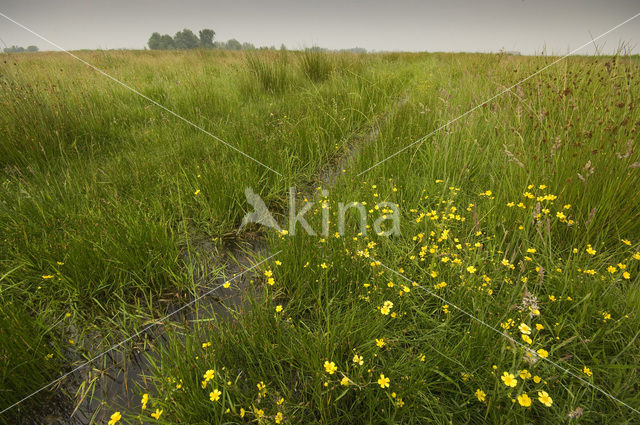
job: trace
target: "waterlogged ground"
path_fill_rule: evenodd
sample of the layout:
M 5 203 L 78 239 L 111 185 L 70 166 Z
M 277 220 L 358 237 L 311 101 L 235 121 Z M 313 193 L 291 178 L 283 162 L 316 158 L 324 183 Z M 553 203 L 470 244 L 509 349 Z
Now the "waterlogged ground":
M 97 402 L 95 422 L 126 423 L 636 423 L 640 417 L 638 396 L 640 231 L 638 128 L 638 61 L 632 57 L 568 58 L 394 157 L 384 159 L 554 60 L 503 55 L 429 54 L 346 55 L 261 52 L 247 57 L 223 52 L 86 52 L 84 57 L 280 173 L 272 172 L 58 54 L 11 55 L 2 67 L 2 102 L 9 112 L 2 119 L 3 184 L 0 195 L 2 331 L 0 337 L 3 366 L 1 406 L 8 406 L 76 365 L 156 321 L 161 332 L 135 339 L 145 360 L 127 406 Z M 278 232 L 254 224 L 235 234 L 244 214 L 252 209 L 244 197 L 246 186 L 259 195 L 283 229 L 287 229 L 289 187 L 297 187 L 297 207 L 314 202 L 304 217 L 317 234 Z M 26 421 L 31 408 L 43 418 L 52 402 L 79 403 L 72 391 L 55 386 L 2 415 L 6 422 Z M 186 320 L 159 322 L 165 314 L 224 280 L 217 297 L 244 295 L 221 310 L 193 308 Z M 231 240 L 266 240 L 269 249 L 222 275 L 220 256 Z M 273 254 L 239 281 L 231 277 Z M 358 203 L 347 211 L 342 232 L 339 204 Z M 98 361 L 88 366 L 95 374 L 109 365 Z M 133 342 L 117 348 L 125 358 Z

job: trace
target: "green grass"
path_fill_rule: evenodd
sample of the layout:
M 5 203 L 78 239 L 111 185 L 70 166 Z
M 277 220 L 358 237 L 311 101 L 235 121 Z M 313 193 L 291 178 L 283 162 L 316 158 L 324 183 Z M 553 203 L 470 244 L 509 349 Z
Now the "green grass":
M 290 423 L 560 423 L 580 407 L 578 423 L 635 423 L 637 414 L 544 360 L 527 363 L 525 350 L 455 307 L 522 342 L 518 324 L 531 326 L 531 349 L 546 349 L 551 360 L 637 409 L 640 405 L 637 370 L 638 292 L 640 218 L 638 153 L 632 141 L 637 138 L 639 62 L 629 57 L 569 58 L 363 175 L 357 174 L 554 60 L 542 58 L 471 54 L 407 54 L 351 55 L 308 50 L 303 52 L 261 52 L 246 56 L 222 52 L 82 52 L 84 58 L 276 170 L 281 178 L 73 61 L 59 54 L 13 55 L 1 66 L 2 103 L 7 112 L 0 118 L 3 183 L 0 187 L 0 272 L 4 321 L 12 321 L 11 334 L 0 333 L 0 348 L 7 365 L 41 365 L 46 354 L 53 354 L 39 374 L 9 373 L 0 384 L 2 405 L 7 405 L 70 367 L 67 351 L 91 354 L 165 311 L 167 298 L 178 302 L 207 283 L 193 278 L 215 265 L 201 247 L 208 240 L 221 251 L 247 209 L 243 189 L 250 185 L 280 217 L 286 213 L 286 188 L 295 185 L 312 201 L 326 165 L 345 155 L 351 159 L 330 189 L 331 228 L 327 237 L 267 235 L 271 253 L 283 250 L 254 279 L 256 290 L 245 293 L 247 307 L 222 320 L 204 309 L 189 327 L 167 327 L 167 343 L 157 344 L 150 356 L 149 406 L 146 411 L 122 412 L 131 423 L 160 408 L 164 423 L 244 422 L 258 419 L 274 422 L 278 412 Z M 372 224 L 382 213 L 373 206 L 384 200 L 399 205 L 402 235 L 389 238 L 375 235 Z M 367 202 L 369 233 L 361 236 L 352 210 L 345 235 L 336 238 L 338 202 Z M 516 388 L 507 388 L 499 378 L 506 371 L 519 378 Z M 524 392 L 534 401 L 529 409 L 512 400 Z M 547 391 L 554 401 L 550 408 L 538 401 L 538 391 Z M 522 368 L 541 378 L 540 383 L 518 377 Z M 323 208 L 315 208 L 311 222 L 318 231 Z M 386 300 L 393 302 L 390 317 L 379 310 Z M 201 387 L 204 372 L 215 369 L 215 377 Z M 375 263 L 375 259 L 406 276 L 408 281 Z M 389 388 L 379 387 L 380 373 L 391 379 Z M 337 373 L 327 374 L 324 362 L 335 362 Z M 274 285 L 266 284 L 265 270 L 273 271 Z M 222 391 L 219 401 L 208 400 L 213 389 Z M 376 138 L 367 139 L 372 127 L 380 128 Z M 482 402 L 474 394 L 479 388 L 487 394 Z M 355 354 L 364 357 L 362 366 L 352 361 Z M 27 325 L 24 317 L 38 318 Z
M 298 77 L 287 92 L 275 98 L 271 90 L 251 94 L 243 90 L 253 58 L 221 52 L 194 52 L 173 54 L 150 52 L 81 52 L 83 58 L 264 163 L 281 172 L 280 177 L 179 120 L 71 58 L 61 54 L 12 55 L 2 67 L 2 128 L 0 147 L 3 176 L 0 197 L 1 273 L 12 270 L 3 280 L 2 305 L 21 304 L 26 313 L 38 316 L 43 322 L 60 323 L 54 328 L 31 329 L 34 340 L 53 333 L 53 351 L 67 349 L 69 338 L 75 341 L 74 349 L 89 354 L 122 337 L 138 319 L 163 314 L 161 299 L 208 284 L 194 281 L 192 274 L 207 255 L 195 260 L 193 245 L 203 240 L 221 242 L 223 236 L 234 232 L 244 212 L 244 187 L 251 186 L 270 203 L 278 204 L 282 186 L 305 182 L 327 161 L 341 152 L 352 137 L 391 102 L 400 83 L 389 77 L 394 71 L 380 58 L 372 58 L 372 69 L 363 75 L 346 75 L 325 81 L 322 85 L 311 85 L 296 65 L 286 71 Z M 43 384 L 43 379 L 27 381 L 22 386 L 3 387 L 3 406 Z M 42 362 L 39 353 L 28 351 L 32 365 Z M 10 352 L 25 350 L 21 344 L 1 348 Z

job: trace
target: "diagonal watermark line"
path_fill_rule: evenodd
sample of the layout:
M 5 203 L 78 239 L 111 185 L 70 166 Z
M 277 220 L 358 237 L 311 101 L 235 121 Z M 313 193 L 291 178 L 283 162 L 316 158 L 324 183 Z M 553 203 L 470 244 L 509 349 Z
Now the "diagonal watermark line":
M 249 155 L 215 135 L 206 130 L 189 120 L 152 99 L 130 86 L 88 62 L 84 60 L 53 42 L 38 33 L 18 22 L 1 12 L 0 15 L 10 21 L 46 42 L 72 57 L 101 74 L 136 94 L 151 103 L 211 137 L 226 146 L 249 159 L 261 165 L 277 175 L 282 176 L 282 174 Z
M 615 26 L 565 55 L 559 58 L 518 82 L 496 94 L 483 102 L 468 110 L 462 114 L 437 128 L 431 132 L 394 153 L 358 174 L 359 177 L 372 169 L 394 157 L 405 151 L 413 146 L 422 142 L 426 139 L 446 128 L 457 121 L 501 96 L 558 63 L 612 32 L 624 25 L 640 16 L 640 12 Z
M 279 254 L 283 250 L 280 250 L 266 258 L 228 280 L 224 283 L 217 286 L 201 295 L 167 315 L 142 328 L 142 329 L 119 343 L 114 345 L 83 363 L 44 386 L 6 408 L 0 411 L 0 415 L 8 411 L 41 392 L 49 388 L 55 384 L 61 381 L 70 375 L 82 369 L 93 362 L 129 341 L 144 333 L 150 328 L 163 322 L 168 318 L 183 310 L 222 287 L 226 283 L 232 281 L 262 264 Z
M 438 299 L 456 309 L 470 318 L 475 321 L 504 337 L 513 343 L 525 349 L 526 352 L 536 354 L 533 350 L 509 335 L 500 331 L 495 327 L 476 317 L 470 313 L 447 300 L 441 296 L 433 292 L 425 287 L 418 284 L 397 271 L 389 267 L 380 261 L 372 257 L 368 257 L 372 260 L 387 270 L 395 274 L 411 284 L 416 283 L 417 287 L 425 291 L 430 295 Z M 537 356 L 541 359 L 551 364 L 557 368 L 577 379 L 586 385 L 594 389 L 638 414 L 640 414 L 640 410 L 633 407 L 597 386 L 587 381 L 578 375 L 548 358 Z

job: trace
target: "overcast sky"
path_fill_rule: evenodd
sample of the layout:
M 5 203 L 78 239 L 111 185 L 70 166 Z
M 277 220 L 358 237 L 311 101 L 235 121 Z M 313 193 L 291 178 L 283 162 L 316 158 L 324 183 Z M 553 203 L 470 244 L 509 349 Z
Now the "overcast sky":
M 502 49 L 530 54 L 540 52 L 545 46 L 548 53 L 566 53 L 640 12 L 640 0 L 400 0 L 317 0 L 237 0 L 229 1 L 207 0 L 59 0 L 0 0 L 0 12 L 28 27 L 66 49 L 80 49 L 143 48 L 153 31 L 172 34 L 183 28 L 198 29 L 209 28 L 215 29 L 217 41 L 233 38 L 259 46 L 279 46 L 284 43 L 289 48 L 319 46 L 333 49 L 363 47 L 370 50 L 445 51 L 468 51 L 495 52 Z M 0 37 L 6 45 L 37 45 L 42 50 L 51 50 L 55 48 L 0 16 Z M 636 53 L 640 53 L 640 16 L 601 40 L 605 50 L 611 53 L 622 41 L 631 43 Z M 591 46 L 579 53 L 594 53 Z

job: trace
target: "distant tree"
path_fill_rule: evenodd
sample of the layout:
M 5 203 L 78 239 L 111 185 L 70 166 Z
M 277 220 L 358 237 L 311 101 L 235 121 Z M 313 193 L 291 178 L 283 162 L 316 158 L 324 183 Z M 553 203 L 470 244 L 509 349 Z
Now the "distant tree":
M 4 48 L 4 52 L 7 53 L 17 53 L 24 52 L 25 50 L 24 48 L 20 46 L 12 45 L 13 46 Z
M 148 45 L 150 49 L 155 50 L 157 50 L 161 48 L 161 41 L 162 37 L 159 32 L 154 32 L 151 36 L 148 41 Z
M 230 50 L 240 50 L 242 49 L 242 45 L 238 40 L 234 39 L 229 39 L 226 44 L 226 48 Z
M 176 33 L 173 40 L 176 48 L 179 49 L 193 49 L 198 47 L 200 41 L 196 35 L 190 30 L 186 28 Z
M 170 35 L 166 34 L 165 34 L 160 37 L 160 43 L 158 48 L 164 50 L 168 50 L 175 49 L 175 44 L 173 39 Z
M 287 51 L 287 48 L 285 44 L 283 44 L 285 43 L 281 44 L 280 49 L 282 51 Z
M 216 32 L 211 29 L 203 29 L 199 31 L 199 41 L 200 47 L 205 48 L 213 48 L 214 44 L 213 40 Z
M 26 49 L 27 52 L 38 52 L 39 50 L 39 48 L 37 46 L 33 45 L 28 45 Z
M 157 32 L 152 33 L 148 41 L 149 49 L 156 50 L 185 49 L 206 48 L 210 48 L 234 50 L 255 50 L 256 48 L 253 44 L 248 42 L 242 43 L 235 39 L 231 39 L 227 41 L 213 41 L 216 34 L 214 30 L 205 28 L 199 31 L 199 38 L 190 29 L 185 29 L 176 33 L 174 38 L 167 34 L 162 35 Z M 283 43 L 280 49 L 286 49 Z M 18 48 L 16 45 L 8 49 Z M 270 48 L 275 50 L 275 47 Z

